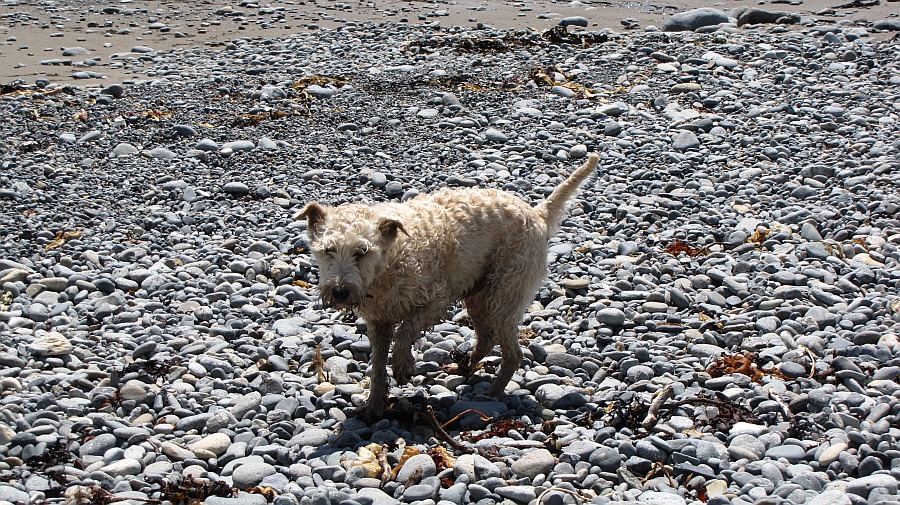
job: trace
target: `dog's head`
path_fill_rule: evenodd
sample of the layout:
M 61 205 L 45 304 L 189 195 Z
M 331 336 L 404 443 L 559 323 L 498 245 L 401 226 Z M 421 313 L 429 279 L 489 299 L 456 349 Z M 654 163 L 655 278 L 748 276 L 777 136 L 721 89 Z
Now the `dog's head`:
M 399 234 L 407 232 L 399 220 L 376 214 L 371 207 L 357 204 L 350 204 L 337 207 L 327 207 L 312 201 L 294 217 L 306 220 L 311 252 L 319 268 L 319 291 L 324 305 L 342 309 L 352 309 L 362 303 L 380 265 L 383 265 L 385 252 L 396 240 Z

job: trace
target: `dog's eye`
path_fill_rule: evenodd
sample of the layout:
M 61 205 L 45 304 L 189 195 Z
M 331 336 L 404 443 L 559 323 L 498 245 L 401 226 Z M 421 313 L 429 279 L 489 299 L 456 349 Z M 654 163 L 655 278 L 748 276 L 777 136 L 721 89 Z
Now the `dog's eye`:
M 323 252 L 326 256 L 333 256 L 333 255 L 336 251 L 337 250 L 333 247 L 328 247 L 324 249 Z
M 354 257 L 358 258 L 362 258 L 363 257 L 368 253 L 368 249 L 366 248 L 358 248 L 354 253 Z

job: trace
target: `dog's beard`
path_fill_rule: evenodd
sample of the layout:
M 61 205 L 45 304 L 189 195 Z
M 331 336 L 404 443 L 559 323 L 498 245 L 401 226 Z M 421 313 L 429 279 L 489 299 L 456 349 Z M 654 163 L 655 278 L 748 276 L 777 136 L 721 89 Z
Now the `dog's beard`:
M 330 278 L 323 281 L 319 286 L 320 294 L 320 298 L 324 307 L 349 311 L 358 307 L 367 296 L 364 289 L 359 285 L 344 278 Z M 343 291 L 347 293 L 346 298 L 336 297 L 335 294 Z

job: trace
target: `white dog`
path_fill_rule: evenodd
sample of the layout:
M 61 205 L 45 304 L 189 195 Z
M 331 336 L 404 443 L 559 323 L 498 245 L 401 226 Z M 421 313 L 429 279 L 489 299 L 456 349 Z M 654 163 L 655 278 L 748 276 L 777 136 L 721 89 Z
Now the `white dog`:
M 415 370 L 411 348 L 424 329 L 442 320 L 451 304 L 463 299 L 478 340 L 471 358 L 471 369 L 498 344 L 502 352 L 501 367 L 490 391 L 493 396 L 500 395 L 519 366 L 523 356 L 518 340 L 518 324 L 545 276 L 548 241 L 563 220 L 567 202 L 576 194 L 582 182 L 595 171 L 600 157 L 592 153 L 586 163 L 555 189 L 546 200 L 534 208 L 511 193 L 489 189 L 445 189 L 400 203 L 383 203 L 375 205 L 348 204 L 330 208 L 312 201 L 295 218 L 307 220 L 311 251 L 319 267 L 319 290 L 324 305 L 342 309 L 353 309 L 366 320 L 372 351 L 370 370 L 371 392 L 361 415 L 370 419 L 382 417 L 388 390 L 387 362 L 390 343 L 395 339 L 392 372 L 399 385 L 407 382 Z

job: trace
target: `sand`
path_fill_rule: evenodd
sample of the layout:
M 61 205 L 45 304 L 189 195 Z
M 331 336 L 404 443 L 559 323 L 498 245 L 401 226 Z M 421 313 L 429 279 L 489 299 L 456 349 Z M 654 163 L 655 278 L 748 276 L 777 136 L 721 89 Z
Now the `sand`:
M 444 26 L 474 26 L 481 23 L 500 29 L 548 29 L 567 16 L 580 16 L 589 19 L 589 30 L 609 29 L 626 32 L 622 19 L 634 19 L 642 30 L 648 25 L 661 26 L 672 14 L 697 7 L 712 6 L 726 11 L 743 6 L 798 13 L 819 23 L 830 24 L 846 19 L 856 22 L 884 19 L 900 11 L 900 3 L 892 2 L 864 8 L 840 7 L 842 0 L 807 0 L 790 3 L 748 1 L 744 0 L 709 3 L 698 0 L 679 0 L 657 3 L 635 1 L 609 2 L 557 2 L 542 0 L 507 1 L 457 0 L 428 2 L 386 0 L 333 2 L 321 1 L 238 1 L 233 3 L 212 1 L 87 2 L 76 0 L 5 0 L 0 5 L 0 84 L 21 80 L 29 83 L 39 79 L 84 85 L 103 85 L 139 78 L 126 69 L 116 69 L 116 62 L 138 45 L 161 51 L 177 48 L 218 48 L 237 38 L 273 38 L 303 31 L 344 26 L 351 22 L 374 21 L 393 21 L 411 24 L 438 23 Z M 73 79 L 73 74 L 80 71 L 96 72 L 105 78 Z M 82 47 L 88 54 L 64 56 L 65 48 Z

